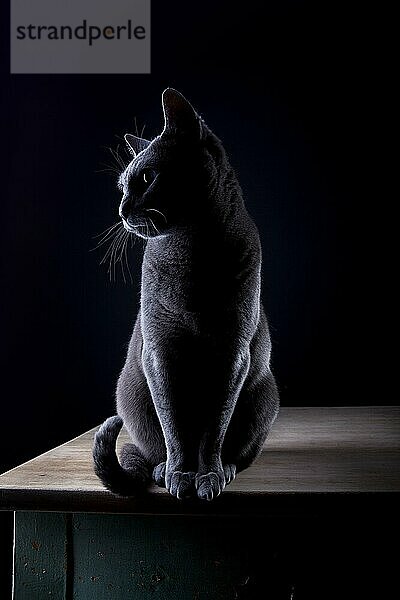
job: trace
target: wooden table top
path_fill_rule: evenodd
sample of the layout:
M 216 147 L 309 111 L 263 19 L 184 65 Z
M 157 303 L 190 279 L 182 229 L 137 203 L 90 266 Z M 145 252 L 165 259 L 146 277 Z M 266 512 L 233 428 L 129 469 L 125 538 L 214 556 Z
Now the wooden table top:
M 96 428 L 15 468 L 0 476 L 0 510 L 17 510 L 95 512 L 153 514 L 264 512 L 275 503 L 284 504 L 285 499 L 290 498 L 293 506 L 300 498 L 366 496 L 388 494 L 393 498 L 393 493 L 400 492 L 400 407 L 343 407 L 287 408 L 283 407 L 261 455 L 251 467 L 239 475 L 214 502 L 178 501 L 162 489 L 154 486 L 140 497 L 126 499 L 117 497 L 105 490 L 93 472 L 91 452 L 93 438 Z M 124 431 L 120 434 L 119 445 L 128 439 Z

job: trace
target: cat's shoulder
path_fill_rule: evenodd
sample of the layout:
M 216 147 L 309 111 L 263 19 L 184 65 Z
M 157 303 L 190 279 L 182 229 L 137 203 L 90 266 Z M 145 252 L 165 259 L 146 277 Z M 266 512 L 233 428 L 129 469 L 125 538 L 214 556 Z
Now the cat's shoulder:
M 244 255 L 251 255 L 255 257 L 261 255 L 261 242 L 258 229 L 255 223 L 246 210 L 240 217 L 233 222 L 232 226 L 228 229 L 226 239 L 227 245 L 235 254 Z

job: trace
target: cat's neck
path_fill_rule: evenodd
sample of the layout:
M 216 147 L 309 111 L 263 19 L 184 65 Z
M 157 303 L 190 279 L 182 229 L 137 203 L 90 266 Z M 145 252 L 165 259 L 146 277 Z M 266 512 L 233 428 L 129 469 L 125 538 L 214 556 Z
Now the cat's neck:
M 238 212 L 242 213 L 245 209 L 243 199 L 243 193 L 234 170 L 230 163 L 225 150 L 219 138 L 206 126 L 204 126 L 204 133 L 203 142 L 208 153 L 213 163 L 213 175 L 209 183 L 210 185 L 208 192 L 213 201 L 213 211 L 215 216 L 225 221 L 234 218 Z
M 156 257 L 158 262 L 180 262 L 191 256 L 194 248 L 198 248 L 211 243 L 217 239 L 214 232 L 207 231 L 199 226 L 191 226 L 189 227 L 176 227 L 174 230 L 167 234 L 148 239 L 145 250 L 144 257 L 149 259 Z

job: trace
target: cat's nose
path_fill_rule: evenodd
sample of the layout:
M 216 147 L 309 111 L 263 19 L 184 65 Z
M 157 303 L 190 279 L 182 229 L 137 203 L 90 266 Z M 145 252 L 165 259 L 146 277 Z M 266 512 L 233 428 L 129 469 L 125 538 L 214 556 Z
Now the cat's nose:
M 124 219 L 127 220 L 131 212 L 131 203 L 129 198 L 125 198 L 127 199 L 123 199 L 120 205 L 119 210 L 119 216 Z

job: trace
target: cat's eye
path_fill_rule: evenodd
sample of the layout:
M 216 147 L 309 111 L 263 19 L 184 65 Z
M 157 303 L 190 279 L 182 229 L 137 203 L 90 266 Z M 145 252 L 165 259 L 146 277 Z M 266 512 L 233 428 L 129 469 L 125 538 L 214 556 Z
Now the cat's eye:
M 153 182 L 156 177 L 156 172 L 154 169 L 150 168 L 145 168 L 142 172 L 142 178 L 144 183 L 148 186 Z

